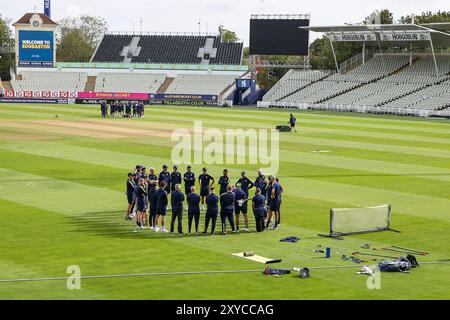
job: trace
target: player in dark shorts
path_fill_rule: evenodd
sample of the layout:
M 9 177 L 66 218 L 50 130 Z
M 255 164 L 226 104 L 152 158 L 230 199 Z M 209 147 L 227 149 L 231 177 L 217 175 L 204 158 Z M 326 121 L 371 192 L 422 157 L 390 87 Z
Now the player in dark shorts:
M 170 174 L 168 171 L 168 167 L 167 165 L 163 165 L 162 169 L 164 170 L 161 172 L 160 172 L 158 180 L 160 180 L 159 181 L 160 186 L 163 181 L 165 182 L 165 189 L 168 194 L 171 192 L 170 187 L 170 182 L 171 184 L 170 178 Z
M 272 182 L 271 180 L 272 185 L 271 196 L 271 200 L 270 209 L 272 214 L 274 214 L 274 223 L 271 229 L 274 230 L 278 229 L 278 213 L 280 208 L 280 204 L 281 188 L 280 184 L 276 182 L 276 177 L 272 175 Z
M 168 195 L 166 189 L 166 185 L 165 181 L 160 182 L 160 187 L 158 190 L 156 194 L 156 213 L 155 226 L 154 230 L 157 232 L 160 231 L 164 233 L 168 232 L 165 227 L 165 218 L 167 209 L 168 199 Z M 161 229 L 159 229 L 158 224 L 159 219 L 161 216 Z
M 183 204 L 185 197 L 183 193 L 181 191 L 181 187 L 180 183 L 175 185 L 175 189 L 171 194 L 171 199 L 172 217 L 171 221 L 170 232 L 173 233 L 174 231 L 175 224 L 175 220 L 178 220 L 178 233 L 181 234 L 183 233 L 182 228 L 182 222 Z
M 290 114 L 289 125 L 290 123 L 291 131 L 293 131 L 297 132 L 297 131 L 295 127 L 296 125 L 296 121 L 297 121 L 294 115 L 292 114 Z
M 137 197 L 136 201 L 137 209 L 136 223 L 138 229 L 144 229 L 145 227 L 145 218 L 147 207 L 146 208 L 147 198 L 147 192 L 146 188 L 145 181 L 142 177 L 139 181 L 139 185 L 136 192 Z
M 235 196 L 233 192 L 232 193 L 233 186 L 229 185 L 227 188 L 227 192 L 221 195 L 220 197 L 221 211 L 220 211 L 222 226 L 222 230 L 221 234 L 226 236 L 226 220 L 228 219 L 229 222 L 233 232 L 235 232 L 235 227 L 233 214 L 234 208 Z
M 269 176 L 268 178 L 268 182 L 266 190 L 266 195 L 265 193 L 266 199 L 266 207 L 268 208 L 267 219 L 265 228 L 268 229 L 271 221 L 272 219 L 272 212 L 270 208 L 271 208 L 272 196 L 271 198 L 272 192 L 272 186 L 273 188 L 272 180 L 272 176 Z
M 242 190 L 246 194 L 246 198 L 248 198 L 249 193 L 249 189 L 250 189 L 254 187 L 254 183 L 248 178 L 247 179 L 246 172 L 244 171 L 241 172 L 241 177 L 236 183 L 236 185 L 240 185 L 240 186 Z
M 136 186 L 134 182 L 134 180 L 135 174 L 131 173 L 128 173 L 128 178 L 126 184 L 126 192 L 128 204 L 127 213 L 125 219 L 128 220 L 132 220 L 131 214 L 132 216 L 133 207 L 135 203 L 135 190 Z
M 211 235 L 214 235 L 218 213 L 218 207 L 219 197 L 215 194 L 215 190 L 213 186 L 212 188 L 211 186 L 209 195 L 206 198 L 207 209 L 205 217 L 205 226 L 203 234 L 207 234 L 209 223 L 211 220 Z
M 265 198 L 261 193 L 261 190 L 257 187 L 255 196 L 252 199 L 252 207 L 255 218 L 256 224 L 256 228 L 257 232 L 261 232 L 264 231 L 264 219 L 266 215 Z
M 178 168 L 175 164 L 173 167 L 173 171 L 170 175 L 171 189 L 172 193 L 175 189 L 175 187 L 178 183 L 179 184 L 181 185 L 182 181 L 182 177 L 180 172 L 178 172 Z
M 185 188 L 185 194 L 188 195 L 191 191 L 191 187 L 195 185 L 195 175 L 192 171 L 192 167 L 189 165 L 188 167 L 187 165 L 187 170 L 184 174 L 183 177 Z
M 199 176 L 200 192 L 202 208 L 203 211 L 205 209 L 204 206 L 206 196 L 209 194 L 209 190 L 212 185 L 213 187 L 214 182 L 215 182 L 214 178 L 207 173 L 207 168 L 203 168 L 203 173 Z
M 200 201 L 200 197 L 196 192 L 195 194 L 196 189 L 194 185 L 192 188 L 191 186 L 191 193 L 187 196 L 188 208 L 188 235 L 192 234 L 191 233 L 193 219 L 195 219 L 195 234 L 198 235 L 198 229 L 200 217 L 200 206 L 199 208 Z
M 239 184 L 231 191 L 234 193 L 235 197 L 234 207 L 235 213 L 235 222 L 236 226 L 235 228 L 236 232 L 239 232 L 239 218 L 241 213 L 243 214 L 244 218 L 245 226 L 244 231 L 249 232 L 248 224 L 247 205 L 247 196 L 243 190 L 241 188 Z
M 230 182 L 230 179 L 228 175 L 228 170 L 226 169 L 223 170 L 223 174 L 219 179 L 218 183 L 220 186 L 220 190 L 219 195 L 220 195 L 227 192 L 227 188 Z
M 148 189 L 149 215 L 149 219 L 150 229 L 153 230 L 155 229 L 156 207 L 157 205 L 157 199 L 156 195 L 158 184 L 158 178 L 155 174 L 155 169 L 151 166 L 150 171 L 147 181 L 148 181 Z
M 276 181 L 279 185 L 280 187 L 279 206 L 278 211 L 277 226 L 279 229 L 281 222 L 281 211 L 282 199 L 282 195 L 284 190 L 283 188 L 279 182 L 279 177 L 276 177 Z

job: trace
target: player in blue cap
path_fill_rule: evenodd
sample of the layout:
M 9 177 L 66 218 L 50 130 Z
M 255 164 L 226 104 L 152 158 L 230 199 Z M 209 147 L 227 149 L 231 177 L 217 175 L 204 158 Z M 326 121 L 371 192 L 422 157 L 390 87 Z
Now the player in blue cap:
M 256 228 L 257 232 L 261 232 L 264 231 L 264 217 L 266 216 L 265 197 L 261 194 L 261 190 L 257 187 L 255 196 L 252 199 L 252 207 L 255 218 L 256 224 Z
M 187 196 L 188 208 L 188 235 L 192 234 L 191 233 L 193 219 L 195 219 L 195 234 L 198 235 L 198 229 L 200 217 L 200 206 L 199 208 L 200 201 L 200 197 L 196 192 L 196 187 L 192 185 L 191 189 L 191 193 Z
M 220 198 L 221 210 L 220 215 L 221 213 L 222 230 L 221 234 L 226 236 L 226 220 L 228 219 L 229 222 L 231 227 L 232 231 L 235 232 L 235 227 L 233 213 L 234 209 L 235 197 L 234 193 L 232 191 L 234 186 L 230 185 L 227 188 L 227 192 L 221 195 Z
M 207 209 L 205 217 L 205 226 L 203 234 L 207 234 L 209 223 L 211 220 L 211 235 L 214 235 L 218 213 L 218 207 L 219 197 L 215 194 L 215 190 L 213 186 L 212 188 L 211 186 L 209 195 L 206 198 Z

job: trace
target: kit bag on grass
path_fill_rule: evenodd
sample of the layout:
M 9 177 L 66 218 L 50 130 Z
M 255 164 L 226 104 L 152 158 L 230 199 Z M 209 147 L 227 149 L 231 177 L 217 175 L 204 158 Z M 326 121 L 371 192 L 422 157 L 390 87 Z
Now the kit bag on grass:
M 411 262 L 407 259 L 402 257 L 397 260 L 389 261 L 383 261 L 385 260 L 380 261 L 378 267 L 380 271 L 387 272 L 408 272 L 411 268 Z

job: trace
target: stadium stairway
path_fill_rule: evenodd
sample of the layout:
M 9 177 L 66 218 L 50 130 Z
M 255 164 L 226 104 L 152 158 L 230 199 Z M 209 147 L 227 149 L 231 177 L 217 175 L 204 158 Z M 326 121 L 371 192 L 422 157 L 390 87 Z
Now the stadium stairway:
M 88 76 L 84 92 L 93 92 L 95 91 L 96 81 L 97 77 L 95 76 Z
M 166 77 L 165 81 L 163 83 L 157 91 L 157 94 L 164 94 L 175 79 L 174 77 Z

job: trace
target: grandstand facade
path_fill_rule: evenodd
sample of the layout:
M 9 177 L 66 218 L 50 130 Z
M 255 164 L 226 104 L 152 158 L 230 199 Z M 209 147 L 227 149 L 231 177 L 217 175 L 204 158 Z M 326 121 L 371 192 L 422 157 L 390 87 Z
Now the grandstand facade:
M 316 30 L 327 33 L 333 48 L 333 39 L 340 41 L 364 41 L 363 53 L 351 59 L 351 63 L 346 63 L 344 68 L 340 69 L 336 62 L 336 70 L 317 71 L 305 70 L 291 70 L 266 94 L 258 105 L 262 107 L 292 108 L 343 111 L 387 113 L 414 115 L 443 115 L 450 116 L 450 49 L 450 35 L 442 31 L 416 25 L 381 25 L 376 27 L 359 26 L 316 27 Z M 368 53 L 367 48 L 371 46 L 374 50 Z

